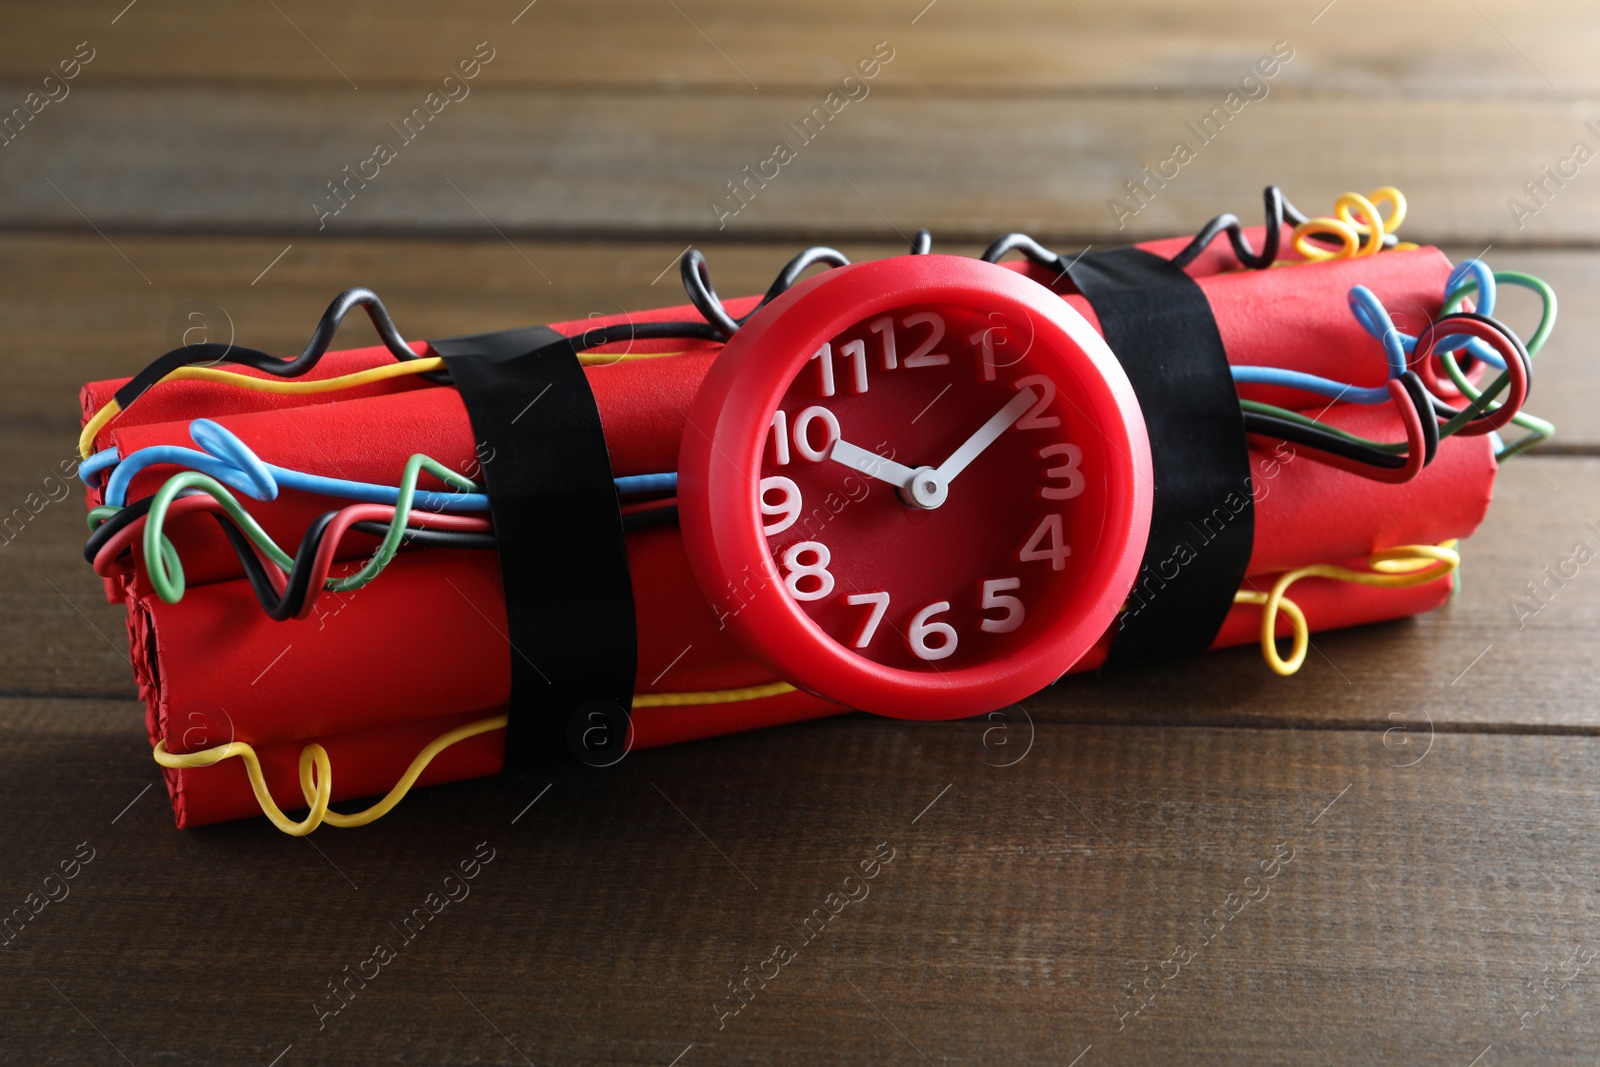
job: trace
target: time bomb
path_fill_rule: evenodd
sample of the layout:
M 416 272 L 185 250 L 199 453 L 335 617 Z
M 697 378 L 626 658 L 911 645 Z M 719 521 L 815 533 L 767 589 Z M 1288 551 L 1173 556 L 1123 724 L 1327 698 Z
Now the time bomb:
M 1333 217 L 1308 220 L 1269 187 L 1266 227 L 1248 230 L 1224 215 L 1197 234 L 1064 259 L 1021 234 L 1000 239 L 980 259 L 933 253 L 923 232 L 908 255 L 856 264 L 823 247 L 795 256 L 765 295 L 722 300 L 697 250 L 682 260 L 689 306 L 425 342 L 406 342 L 372 292 L 342 293 L 293 361 L 230 345 L 178 348 L 133 377 L 85 386 L 83 447 L 93 532 L 84 553 L 125 607 L 148 732 L 182 827 L 264 813 L 288 833 L 362 824 L 385 814 L 412 784 L 463 779 L 553 757 L 609 766 L 636 749 L 860 709 L 906 719 L 954 718 L 1002 709 L 1072 673 L 1254 642 L 1280 674 L 1297 669 L 1310 631 L 1415 615 L 1442 605 L 1452 586 L 1458 543 L 1485 515 L 1498 459 L 1550 432 L 1521 408 L 1554 305 L 1527 344 L 1493 316 L 1495 284 L 1543 284 L 1395 240 L 1405 203 L 1396 191 L 1341 198 Z M 329 352 L 338 324 L 356 307 L 371 317 L 383 344 Z M 185 731 L 180 708 L 225 707 L 229 737 Z M 383 801 L 352 814 L 329 804 L 381 793 Z

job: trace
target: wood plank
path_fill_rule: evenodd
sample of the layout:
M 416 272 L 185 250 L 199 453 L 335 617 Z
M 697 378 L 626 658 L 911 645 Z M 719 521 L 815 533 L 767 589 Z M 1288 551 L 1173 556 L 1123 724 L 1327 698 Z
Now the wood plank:
M 294 1064 L 416 1062 L 796 1063 L 1008 1062 L 1110 1064 L 1188 1060 L 1250 1064 L 1472 1062 L 1589 1063 L 1599 1034 L 1592 963 L 1595 945 L 1600 816 L 1591 801 L 1595 739 L 1445 735 L 1421 765 L 1394 768 L 1372 732 L 1047 727 L 1019 765 L 986 766 L 981 723 L 911 724 L 854 718 L 634 755 L 606 772 L 564 768 L 419 791 L 382 822 L 354 832 L 316 834 L 312 849 L 257 820 L 183 834 L 174 829 L 136 727 L 108 730 L 102 705 L 0 703 L 9 741 L 0 752 L 4 903 L 18 907 L 84 841 L 94 857 L 10 946 L 1 977 L 0 1051 L 20 1061 L 139 1062 L 154 1059 Z M 398 926 L 481 841 L 494 852 L 460 899 L 405 942 Z M 320 1028 L 315 1002 L 382 943 L 397 956 Z M 781 941 L 795 953 L 725 1024 L 729 985 L 762 968 Z M 799 924 L 846 890 L 863 899 L 828 918 L 808 945 Z M 857 867 L 882 845 L 895 857 L 864 882 Z M 1153 997 L 1136 1016 L 1124 986 L 1147 980 Z
M 119 230 L 219 230 L 292 235 L 428 234 L 768 239 L 892 240 L 925 224 L 942 240 L 983 241 L 1019 227 L 1060 242 L 1105 241 L 1190 231 L 1221 210 L 1254 215 L 1260 185 L 1277 181 L 1307 210 L 1326 210 L 1338 193 L 1393 182 L 1412 198 L 1408 237 L 1465 244 L 1580 243 L 1600 239 L 1600 186 L 1581 169 L 1533 216 L 1515 214 L 1507 203 L 1581 139 L 1595 147 L 1581 110 L 1561 100 L 1490 98 L 1471 103 L 1424 98 L 1387 101 L 1379 131 L 1370 112 L 1345 98 L 1287 94 L 1247 106 L 1207 143 L 1189 129 L 1223 100 L 1216 92 L 1107 97 L 1071 106 L 1056 98 L 880 95 L 850 104 L 804 139 L 791 128 L 823 103 L 820 93 L 484 90 L 443 111 L 408 142 L 393 127 L 421 103 L 417 91 L 370 90 L 333 102 L 328 89 L 86 87 L 56 113 L 44 112 L 10 146 L 0 226 Z M 1128 218 L 1111 207 L 1140 169 L 1168 159 L 1181 139 L 1196 152 Z M 387 165 L 365 164 L 381 140 L 397 153 Z M 734 180 L 749 180 L 747 204 L 728 188 Z M 785 166 L 774 152 L 780 139 L 795 153 Z M 328 187 L 336 179 L 350 182 L 341 200 Z
M 1479 0 L 1476 14 L 1443 4 L 1388 4 L 1375 0 L 1300 0 L 1288 5 L 1241 1 L 1175 6 L 1152 0 L 1082 3 L 1074 10 L 1041 0 L 978 3 L 826 0 L 804 6 L 711 4 L 700 0 L 672 5 L 619 0 L 578 5 L 471 2 L 319 5 L 301 0 L 218 11 L 199 0 L 125 7 L 115 0 L 93 11 L 49 5 L 8 26 L 0 79 L 39 79 L 86 37 L 95 48 L 92 79 L 199 84 L 324 85 L 340 93 L 436 82 L 481 39 L 498 51 L 488 79 L 499 85 L 729 88 L 742 91 L 825 86 L 886 38 L 897 48 L 892 84 L 905 89 L 1071 91 L 1211 88 L 1233 84 L 1277 40 L 1291 41 L 1297 52 L 1281 84 L 1389 95 L 1397 91 L 1472 96 L 1582 94 L 1599 85 L 1591 61 L 1600 33 L 1581 0 L 1518 7 L 1509 0 Z

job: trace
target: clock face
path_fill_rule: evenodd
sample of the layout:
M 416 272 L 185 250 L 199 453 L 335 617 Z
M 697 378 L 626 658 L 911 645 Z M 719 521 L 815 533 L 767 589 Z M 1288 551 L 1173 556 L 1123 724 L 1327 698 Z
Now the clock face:
M 960 257 L 921 255 L 837 268 L 796 286 L 758 313 L 720 352 L 688 415 L 679 468 L 680 519 L 686 551 L 706 599 L 745 649 L 801 688 L 855 708 L 901 717 L 948 718 L 1001 708 L 1053 682 L 1107 630 L 1132 583 L 1148 530 L 1151 487 L 1148 444 L 1136 400 L 1119 365 L 1091 326 L 1058 296 L 1010 269 Z
M 856 322 L 823 343 L 789 383 L 770 421 L 756 493 L 768 550 L 783 592 L 836 643 L 881 665 L 935 673 L 987 661 L 1032 637 L 1095 561 L 1080 549 L 1097 540 L 1105 503 L 1103 464 L 1086 464 L 1082 439 L 1095 433 L 1062 394 L 1063 383 L 1026 317 L 973 307 L 912 302 Z

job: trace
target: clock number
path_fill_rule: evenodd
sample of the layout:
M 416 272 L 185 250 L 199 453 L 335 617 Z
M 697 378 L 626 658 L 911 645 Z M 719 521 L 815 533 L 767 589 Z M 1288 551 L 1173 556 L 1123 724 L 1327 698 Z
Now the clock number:
M 776 521 L 763 526 L 763 534 L 770 537 L 782 532 L 794 524 L 802 509 L 802 494 L 797 484 L 786 476 L 770 476 L 762 479 L 759 484 L 759 509 L 764 516 L 780 516 Z M 768 495 L 773 493 L 781 494 L 782 499 L 776 503 L 769 503 Z
M 884 368 L 886 370 L 893 370 L 897 368 L 897 353 L 893 319 L 889 316 L 884 316 L 869 323 L 869 331 L 880 335 Z
M 921 312 L 906 316 L 902 321 L 904 326 L 909 327 L 920 325 L 927 325 L 931 328 L 928 337 L 909 355 L 904 359 L 903 364 L 906 368 L 946 365 L 951 361 L 949 355 L 931 351 L 943 340 L 946 327 L 942 316 L 932 312 Z
M 1064 464 L 1046 469 L 1046 478 L 1067 478 L 1067 485 L 1059 488 L 1050 486 L 1040 487 L 1040 497 L 1050 500 L 1061 500 L 1074 498 L 1084 491 L 1086 483 L 1080 468 L 1083 457 L 1081 447 L 1068 443 L 1056 443 L 1040 449 L 1038 453 L 1039 458 L 1044 459 L 1054 456 L 1063 456 L 1067 460 Z
M 790 461 L 787 412 L 780 408 L 775 411 L 771 424 L 771 428 L 775 465 L 788 465 Z
M 1007 633 L 1015 631 L 1022 625 L 1025 615 L 1024 603 L 1015 596 L 1007 595 L 1007 591 L 1020 589 L 1021 579 L 1013 577 L 987 580 L 982 583 L 981 608 L 985 611 L 999 609 L 1005 611 L 1004 618 L 980 620 L 980 630 L 991 633 Z
M 861 394 L 868 392 L 866 353 L 866 343 L 862 340 L 854 340 L 840 347 L 839 356 L 853 360 L 853 381 L 854 393 Z
M 872 640 L 885 614 L 890 602 L 890 595 L 886 590 L 877 592 L 853 594 L 846 597 L 846 603 L 852 606 L 864 606 L 871 605 L 871 609 L 852 645 L 857 649 L 866 648 Z
M 817 541 L 803 541 L 790 546 L 783 553 L 782 560 L 789 573 L 784 580 L 786 588 L 797 601 L 812 601 L 824 598 L 834 592 L 835 578 L 827 568 L 831 562 L 831 552 L 827 545 Z M 817 582 L 816 588 L 802 590 L 801 581 L 806 578 L 814 578 Z M 802 562 L 801 557 L 808 554 L 813 557 L 812 562 Z
M 981 345 L 981 363 L 984 381 L 994 381 L 996 377 L 995 345 L 993 334 L 998 330 L 1002 330 L 1005 326 L 991 326 L 980 330 L 969 337 L 969 343 Z
M 1019 552 L 1019 561 L 1050 560 L 1052 569 L 1058 571 L 1064 569 L 1066 558 L 1071 555 L 1071 548 L 1064 541 L 1062 518 L 1058 513 L 1046 514 Z
M 832 347 L 831 342 L 825 342 L 822 347 L 810 358 L 819 362 L 820 378 L 820 395 L 827 397 L 835 396 L 835 385 Z
M 939 601 L 928 605 L 919 611 L 911 621 L 907 637 L 911 652 L 921 659 L 929 662 L 945 659 L 956 651 L 958 640 L 957 631 L 949 623 L 930 621 L 932 616 L 950 610 L 949 601 Z M 930 645 L 928 639 L 935 634 L 940 638 L 938 645 Z
M 1019 391 L 1031 386 L 1037 387 L 1041 392 L 1041 396 L 1037 403 L 1014 424 L 1014 428 L 1020 430 L 1054 428 L 1060 426 L 1060 420 L 1058 416 L 1044 414 L 1047 407 L 1054 401 L 1056 394 L 1056 385 L 1050 377 L 1040 374 L 1023 376 L 1013 383 L 1013 387 Z
M 840 439 L 841 433 L 838 420 L 830 410 L 820 405 L 814 405 L 801 410 L 794 420 L 793 436 L 795 450 L 802 458 L 811 462 L 822 462 L 827 458 L 835 442 Z M 820 448 L 813 447 L 810 438 L 810 425 L 817 420 L 822 420 L 826 430 L 826 436 Z

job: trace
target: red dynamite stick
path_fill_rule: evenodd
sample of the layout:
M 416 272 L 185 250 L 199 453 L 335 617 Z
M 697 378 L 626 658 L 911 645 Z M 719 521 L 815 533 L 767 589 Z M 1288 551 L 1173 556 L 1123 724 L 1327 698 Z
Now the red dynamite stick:
M 325 603 L 301 622 L 274 623 L 262 614 L 211 519 L 196 514 L 171 526 L 191 585 L 182 603 L 168 606 L 135 584 L 129 619 L 153 739 L 165 738 L 171 752 L 212 746 L 216 736 L 185 746 L 186 715 L 223 705 L 233 738 L 260 744 L 271 792 L 286 809 L 303 805 L 294 766 L 306 738 L 324 738 L 334 759 L 336 800 L 382 792 L 424 744 L 451 726 L 504 709 L 510 679 L 499 578 L 493 552 L 404 552 L 374 584 Z M 215 417 L 273 463 L 332 476 L 393 483 L 407 456 L 419 450 L 465 472 L 475 464 L 475 445 L 457 394 L 412 377 L 351 392 L 282 397 L 200 382 L 162 384 L 114 422 L 96 447 L 115 443 L 123 455 L 151 444 L 188 444 L 188 419 Z M 1468 535 L 1484 515 L 1495 467 L 1487 438 L 1454 438 L 1415 482 L 1379 487 L 1296 455 L 1253 450 L 1257 533 L 1250 571 L 1264 588 L 1273 572 L 1311 563 L 1362 558 L 1374 549 Z M 1211 302 L 1232 363 L 1279 365 L 1372 386 L 1388 376 L 1381 349 L 1358 325 L 1343 302 L 1350 283 L 1368 284 L 1391 308 L 1415 307 L 1419 322 L 1436 313 L 1448 262 L 1433 249 L 1285 270 L 1203 275 L 1232 262 L 1218 244 L 1193 265 Z M 657 529 L 629 535 L 640 630 L 641 693 L 724 688 L 773 680 L 728 638 L 689 573 L 675 529 Z M 710 356 L 678 356 L 590 368 L 589 373 L 618 474 L 674 469 L 683 416 Z M 779 699 L 636 711 L 634 748 L 839 712 L 839 707 L 802 693 Z M 1317 629 L 1414 614 L 1437 606 L 1449 590 L 1448 580 L 1409 589 L 1379 589 L 1308 579 L 1290 591 Z M 167 774 L 185 826 L 255 813 L 238 760 Z M 280 544 L 294 545 L 309 518 L 339 502 L 287 491 L 273 503 L 247 503 Z M 462 742 L 460 757 L 441 756 L 423 782 L 480 775 L 498 769 L 499 733 Z M 1327 422 L 1379 439 L 1403 436 L 1392 410 L 1339 405 L 1322 416 Z M 393 362 L 385 348 L 329 353 L 315 373 L 319 378 Z M 1262 609 L 1242 604 L 1231 612 L 1215 646 L 1255 641 Z M 1326 401 L 1263 387 L 1244 395 L 1301 407 Z M 130 500 L 150 493 L 173 469 L 157 467 L 134 479 Z M 96 410 L 122 382 L 101 382 L 84 388 L 85 411 Z M 672 308 L 630 316 L 639 322 L 696 318 L 693 309 Z M 634 350 L 713 350 L 704 342 L 654 341 Z M 1105 639 L 1073 668 L 1092 669 L 1109 643 Z M 351 535 L 347 557 L 366 554 L 374 541 Z M 736 316 L 755 303 L 748 298 L 726 302 Z M 557 327 L 572 334 L 602 323 L 586 321 Z M 1170 256 L 1183 240 L 1147 245 Z M 1065 298 L 1094 322 L 1082 297 Z M 417 663 L 415 678 L 394 668 Z M 428 673 L 454 681 L 433 687 Z M 671 669 L 652 681 L 655 664 Z M 1014 265 L 1039 278 L 1039 267 Z

